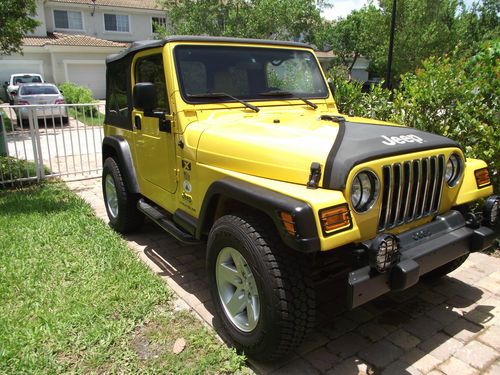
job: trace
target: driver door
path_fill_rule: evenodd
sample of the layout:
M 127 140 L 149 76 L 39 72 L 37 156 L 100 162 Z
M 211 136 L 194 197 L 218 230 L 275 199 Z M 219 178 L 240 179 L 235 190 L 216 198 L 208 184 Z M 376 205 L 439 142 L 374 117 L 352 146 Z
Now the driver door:
M 175 167 L 175 150 L 174 137 L 172 131 L 172 118 L 168 101 L 167 87 L 165 77 L 163 60 L 161 51 L 153 53 L 148 53 L 135 57 L 134 70 L 134 84 L 142 82 L 149 82 L 154 84 L 156 89 L 157 105 L 156 109 L 147 113 L 134 107 L 132 113 L 132 119 L 134 126 L 138 173 L 141 183 L 141 189 L 146 195 L 159 203 L 164 202 L 167 198 L 164 193 L 175 193 L 177 186 Z

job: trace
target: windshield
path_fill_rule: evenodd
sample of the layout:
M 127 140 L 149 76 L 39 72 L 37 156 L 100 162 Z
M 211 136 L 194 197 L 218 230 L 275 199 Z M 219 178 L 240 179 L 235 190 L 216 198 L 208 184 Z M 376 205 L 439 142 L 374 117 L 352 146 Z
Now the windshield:
M 22 83 L 41 83 L 42 81 L 40 77 L 39 76 L 35 76 L 25 75 L 23 76 L 14 76 L 14 77 L 13 81 L 15 85 Z
M 56 87 L 52 86 L 21 86 L 19 95 L 50 95 L 59 94 L 59 93 Z
M 228 96 L 214 95 L 199 95 L 210 93 L 222 93 L 229 94 L 239 99 L 267 100 L 288 99 L 296 97 L 307 98 L 327 98 L 328 92 L 323 77 L 313 54 L 307 51 L 283 49 L 247 47 L 199 46 L 177 46 L 175 50 L 176 67 L 182 95 L 187 102 L 194 103 L 203 103 L 217 101 L 233 101 Z

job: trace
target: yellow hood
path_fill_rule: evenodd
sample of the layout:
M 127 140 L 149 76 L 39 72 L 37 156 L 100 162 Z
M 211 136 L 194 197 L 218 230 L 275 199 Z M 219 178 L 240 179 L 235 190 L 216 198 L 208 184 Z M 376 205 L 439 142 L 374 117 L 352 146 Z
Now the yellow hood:
M 282 108 L 271 109 L 267 108 L 262 110 L 258 113 L 251 113 L 246 110 L 216 111 L 208 118 L 201 120 L 195 128 L 204 128 L 199 139 L 197 154 L 197 159 L 200 163 L 267 178 L 301 184 L 306 184 L 309 176 L 311 162 L 319 162 L 323 167 L 338 132 L 338 124 L 330 121 L 320 120 L 321 112 L 300 108 L 294 109 L 288 108 L 285 114 Z

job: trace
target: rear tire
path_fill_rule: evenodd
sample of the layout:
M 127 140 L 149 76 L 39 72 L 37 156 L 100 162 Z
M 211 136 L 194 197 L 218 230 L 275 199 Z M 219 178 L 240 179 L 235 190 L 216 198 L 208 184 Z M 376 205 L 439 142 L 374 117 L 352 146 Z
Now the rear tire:
M 108 157 L 105 161 L 103 167 L 102 184 L 104 201 L 109 220 L 110 226 L 119 233 L 129 233 L 139 230 L 144 220 L 144 216 L 137 208 L 138 195 L 128 192 L 126 185 L 124 181 L 118 165 L 114 158 Z
M 209 286 L 216 310 L 232 342 L 237 349 L 256 359 L 268 361 L 282 357 L 299 345 L 314 326 L 315 320 L 315 295 L 312 285 L 307 259 L 300 254 L 285 247 L 275 232 L 274 226 L 266 217 L 249 215 L 241 216 L 227 215 L 217 219 L 210 232 L 207 245 L 207 267 Z M 249 313 L 249 304 L 244 302 L 235 309 L 231 301 L 239 295 L 237 301 L 252 301 L 255 297 L 259 301 L 250 305 L 256 308 L 257 314 Z M 253 323 L 245 326 L 245 322 Z M 256 290 L 251 286 L 252 281 Z M 227 274 L 226 269 L 232 271 Z
M 466 261 L 469 256 L 469 253 L 466 254 L 435 269 L 422 276 L 423 280 L 430 280 L 428 281 L 436 280 L 450 273 L 458 268 Z

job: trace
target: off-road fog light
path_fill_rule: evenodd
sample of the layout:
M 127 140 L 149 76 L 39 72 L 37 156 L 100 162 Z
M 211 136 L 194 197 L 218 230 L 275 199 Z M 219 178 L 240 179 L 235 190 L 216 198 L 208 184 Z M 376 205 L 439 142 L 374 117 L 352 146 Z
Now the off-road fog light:
M 398 243 L 396 237 L 390 234 L 382 234 L 377 237 L 372 243 L 369 254 L 369 262 L 371 267 L 381 273 L 385 273 L 389 269 L 397 263 L 399 262 L 400 257 L 400 253 Z
M 500 196 L 492 195 L 485 201 L 483 209 L 483 220 L 486 225 L 493 226 L 497 223 L 499 216 L 500 200 Z

